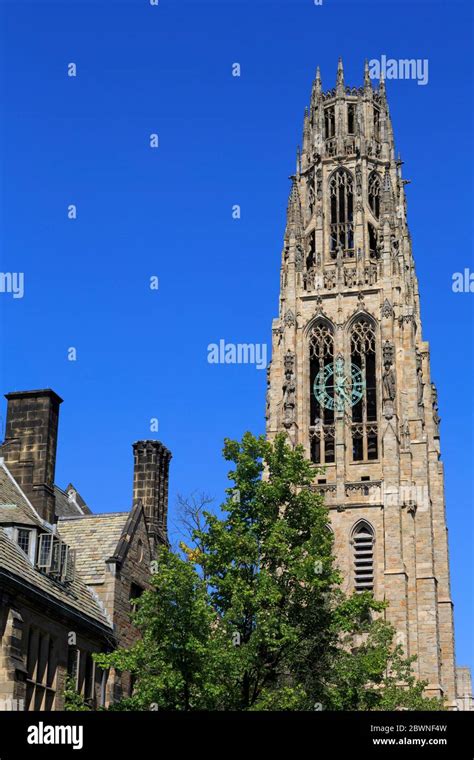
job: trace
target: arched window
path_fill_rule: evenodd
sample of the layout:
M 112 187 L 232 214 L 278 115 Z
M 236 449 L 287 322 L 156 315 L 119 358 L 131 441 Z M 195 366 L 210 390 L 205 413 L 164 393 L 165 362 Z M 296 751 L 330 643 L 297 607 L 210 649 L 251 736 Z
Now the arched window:
M 361 520 L 354 528 L 352 534 L 353 555 L 354 569 L 354 587 L 357 592 L 369 591 L 373 591 L 374 585 L 374 532 L 371 526 L 365 520 Z
M 368 200 L 370 208 L 374 216 L 378 219 L 380 215 L 380 199 L 381 183 L 380 178 L 377 172 L 372 172 L 369 177 L 368 186 Z
M 352 257 L 354 254 L 354 234 L 353 211 L 354 186 L 352 175 L 344 169 L 339 169 L 333 173 L 329 184 L 330 194 L 330 249 L 332 258 L 336 258 L 339 249 L 342 251 L 344 257 Z
M 309 336 L 310 386 L 310 417 L 309 421 L 311 461 L 316 464 L 330 463 L 335 461 L 334 395 L 334 343 L 332 331 L 326 323 L 322 321 L 314 325 Z
M 352 438 L 353 460 L 357 462 L 378 459 L 377 412 L 376 374 L 376 336 L 372 323 L 367 317 L 361 317 L 353 325 L 351 331 L 350 342 L 352 373 L 359 382 L 359 397 L 352 407 Z

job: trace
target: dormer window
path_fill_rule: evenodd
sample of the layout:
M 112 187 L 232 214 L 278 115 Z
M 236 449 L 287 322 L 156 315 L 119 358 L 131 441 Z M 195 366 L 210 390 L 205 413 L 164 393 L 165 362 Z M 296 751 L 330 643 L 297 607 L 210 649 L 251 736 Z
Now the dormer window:
M 74 578 L 74 570 L 75 552 L 56 535 L 49 533 L 43 533 L 39 537 L 37 567 L 41 570 L 57 580 L 64 582 L 71 582 Z
M 18 528 L 17 535 L 17 542 L 19 547 L 23 550 L 25 554 L 29 556 L 30 550 L 31 539 L 31 535 L 32 531 L 28 529 Z

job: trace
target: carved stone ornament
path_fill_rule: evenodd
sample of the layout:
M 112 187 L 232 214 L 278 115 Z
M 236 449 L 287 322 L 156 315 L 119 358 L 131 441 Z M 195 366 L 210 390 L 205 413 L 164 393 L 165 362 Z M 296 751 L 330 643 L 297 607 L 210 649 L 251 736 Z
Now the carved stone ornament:
M 432 393 L 432 401 L 433 419 L 435 431 L 435 437 L 439 438 L 440 432 L 440 425 L 441 419 L 439 415 L 438 408 L 438 395 L 436 385 L 432 381 L 431 385 Z
M 392 317 L 394 313 L 393 310 L 392 306 L 389 300 L 386 298 L 382 306 L 381 313 L 381 314 L 383 318 L 388 318 Z
M 416 364 L 417 386 L 417 402 L 418 406 L 423 406 L 423 397 L 424 387 L 423 376 L 422 355 L 418 348 L 416 350 Z
M 295 422 L 296 395 L 295 368 L 295 354 L 290 350 L 288 350 L 284 358 L 284 364 L 285 378 L 283 384 L 283 424 L 285 428 L 290 428 Z

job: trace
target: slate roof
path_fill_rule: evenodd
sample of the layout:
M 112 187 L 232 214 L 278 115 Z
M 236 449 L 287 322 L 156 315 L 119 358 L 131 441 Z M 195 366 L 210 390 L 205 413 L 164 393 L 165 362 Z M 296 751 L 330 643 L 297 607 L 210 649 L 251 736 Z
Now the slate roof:
M 71 583 L 63 584 L 57 582 L 34 567 L 20 547 L 7 536 L 4 529 L 0 528 L 0 570 L 4 570 L 7 574 L 28 584 L 43 592 L 52 599 L 92 619 L 96 622 L 112 630 L 111 624 L 101 604 L 77 573 L 75 579 Z
M 92 514 L 74 517 L 63 517 L 58 520 L 58 531 L 62 538 L 71 548 L 76 549 L 76 566 L 78 571 L 87 584 L 93 585 L 103 582 L 105 577 L 105 562 L 114 555 L 118 544 L 130 515 L 129 511 L 114 513 Z
M 1 526 L 13 523 L 35 527 L 51 533 L 50 528 L 40 517 L 14 480 L 2 460 L 0 466 L 0 574 L 10 579 L 13 583 L 22 585 L 27 596 L 29 588 L 31 593 L 39 593 L 48 600 L 59 603 L 112 633 L 112 625 L 103 607 L 93 591 L 86 586 L 87 580 L 83 577 L 77 565 L 74 581 L 66 584 L 60 583 L 36 568 L 22 550 L 7 534 L 6 530 Z M 79 552 L 79 560 L 77 564 L 81 565 L 81 557 Z M 126 521 L 127 514 L 123 517 Z
M 43 527 L 43 522 L 40 517 L 32 507 L 11 476 L 3 463 L 0 466 L 0 524 L 7 524 L 11 523 L 23 525 Z
M 72 484 L 70 483 L 64 491 L 56 485 L 54 486 L 55 496 L 55 513 L 57 517 L 78 516 L 85 514 L 91 514 L 91 511 L 85 502 Z M 69 499 L 68 494 L 72 488 L 75 493 L 74 499 Z

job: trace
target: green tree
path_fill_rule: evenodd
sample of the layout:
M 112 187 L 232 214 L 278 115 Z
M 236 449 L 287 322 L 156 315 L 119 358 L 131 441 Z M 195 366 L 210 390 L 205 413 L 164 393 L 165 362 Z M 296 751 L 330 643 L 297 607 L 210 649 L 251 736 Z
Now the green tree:
M 99 665 L 132 671 L 136 679 L 133 697 L 120 706 L 129 709 L 162 709 L 311 710 L 440 709 L 440 703 L 423 698 L 423 685 L 416 682 L 400 648 L 392 646 L 394 631 L 384 620 L 385 603 L 376 601 L 369 592 L 345 597 L 340 588 L 341 578 L 334 561 L 332 532 L 328 528 L 329 516 L 321 496 L 312 489 L 315 471 L 300 448 L 292 449 L 281 434 L 271 443 L 246 433 L 241 442 L 226 440 L 223 457 L 234 465 L 228 476 L 233 482 L 219 516 L 207 510 L 196 513 L 188 544 L 182 543 L 183 557 L 161 548 L 151 590 L 142 595 L 133 618 L 143 637 L 133 648 L 96 657 Z
M 90 707 L 85 702 L 84 697 L 76 690 L 76 680 L 74 676 L 67 676 L 64 691 L 64 711 L 90 711 Z

